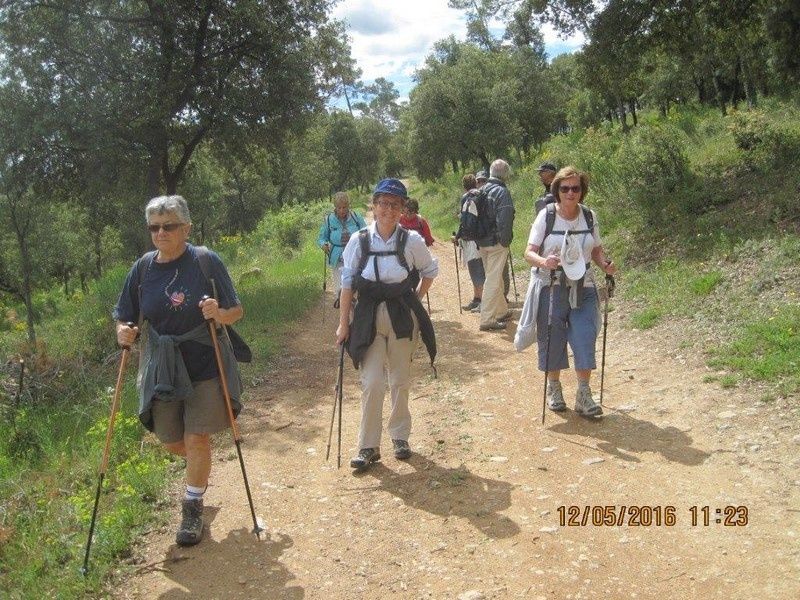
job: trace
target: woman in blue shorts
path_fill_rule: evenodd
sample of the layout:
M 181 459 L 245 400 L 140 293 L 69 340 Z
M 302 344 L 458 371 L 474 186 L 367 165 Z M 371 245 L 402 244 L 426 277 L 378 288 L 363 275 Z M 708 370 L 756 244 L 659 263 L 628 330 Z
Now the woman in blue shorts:
M 602 247 L 596 215 L 582 203 L 588 192 L 589 186 L 588 176 L 569 166 L 560 169 L 550 186 L 556 202 L 539 212 L 532 226 L 525 255 L 527 262 L 537 269 L 540 287 L 537 317 L 538 369 L 547 372 L 547 405 L 551 410 L 559 412 L 566 409 L 560 379 L 561 370 L 569 368 L 567 353 L 567 342 L 573 351 L 578 387 L 574 411 L 584 416 L 600 416 L 603 409 L 594 402 L 589 384 L 592 370 L 596 369 L 595 346 L 600 320 L 598 299 L 590 259 L 606 274 L 613 275 L 617 268 L 606 256 Z M 547 351 L 548 315 L 551 293 L 553 297 L 553 316 L 548 355 Z M 548 232 L 548 214 L 551 225 Z

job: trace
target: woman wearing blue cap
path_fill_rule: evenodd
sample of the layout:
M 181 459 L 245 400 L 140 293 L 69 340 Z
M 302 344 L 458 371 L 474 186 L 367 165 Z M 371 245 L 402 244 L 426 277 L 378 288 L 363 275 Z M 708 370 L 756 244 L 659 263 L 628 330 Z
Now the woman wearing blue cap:
M 398 226 L 408 196 L 405 186 L 398 179 L 384 179 L 376 185 L 372 201 L 375 220 L 348 241 L 343 253 L 339 324 L 336 334 L 338 343 L 344 343 L 355 366 L 361 370 L 362 400 L 357 454 L 349 464 L 358 472 L 379 460 L 382 428 L 382 410 L 386 384 L 385 367 L 391 394 L 391 411 L 388 423 L 388 430 L 393 443 L 394 456 L 402 461 L 412 455 L 408 442 L 411 429 L 411 417 L 408 405 L 412 356 L 421 336 L 433 364 L 436 352 L 435 337 L 431 321 L 420 300 L 426 294 L 438 272 L 438 264 L 427 249 L 424 239 L 417 233 Z M 416 289 L 412 288 L 410 273 L 415 269 L 419 272 L 420 281 Z M 350 316 L 354 294 L 357 298 L 351 323 Z

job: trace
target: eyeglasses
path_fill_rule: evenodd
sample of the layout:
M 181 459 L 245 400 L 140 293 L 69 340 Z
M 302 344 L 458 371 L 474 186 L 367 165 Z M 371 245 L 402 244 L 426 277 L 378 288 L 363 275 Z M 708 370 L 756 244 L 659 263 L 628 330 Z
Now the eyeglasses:
M 404 205 L 403 203 L 394 202 L 382 200 L 380 200 L 375 203 L 382 208 L 391 210 L 395 211 L 399 211 L 403 209 Z
M 174 231 L 184 224 L 182 223 L 165 223 L 163 224 L 148 224 L 147 229 L 152 233 L 157 233 L 163 229 L 164 231 L 169 233 Z
M 571 186 L 565 185 L 559 185 L 559 191 L 561 194 L 565 194 L 571 191 L 572 192 L 578 194 L 580 193 L 582 189 L 580 185 Z

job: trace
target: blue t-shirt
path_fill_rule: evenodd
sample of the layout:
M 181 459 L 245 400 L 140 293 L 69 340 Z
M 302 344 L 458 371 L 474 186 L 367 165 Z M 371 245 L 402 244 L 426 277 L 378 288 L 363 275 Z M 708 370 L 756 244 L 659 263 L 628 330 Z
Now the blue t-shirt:
M 159 335 L 181 335 L 204 323 L 202 312 L 198 304 L 204 295 L 212 296 L 212 286 L 202 272 L 195 247 L 187 243 L 187 249 L 181 256 L 171 262 L 161 263 L 152 260 L 141 287 L 142 316 Z M 217 377 L 218 373 L 213 348 L 198 342 L 187 341 L 181 344 L 180 349 L 191 381 L 202 381 Z M 128 273 L 124 286 L 113 312 L 113 318 L 118 321 L 139 322 L 139 274 L 137 261 Z M 221 308 L 228 309 L 240 303 L 229 274 L 218 255 L 209 249 L 211 269 L 210 274 L 216 285 L 218 303 Z

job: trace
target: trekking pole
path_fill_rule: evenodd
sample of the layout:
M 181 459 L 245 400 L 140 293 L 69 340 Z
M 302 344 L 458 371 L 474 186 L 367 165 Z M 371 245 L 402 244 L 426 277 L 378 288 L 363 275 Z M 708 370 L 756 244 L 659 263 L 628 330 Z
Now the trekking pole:
M 455 267 L 457 279 L 458 299 L 459 310 L 459 314 L 463 314 L 461 303 L 461 294 L 460 277 L 458 265 L 458 260 L 457 245 L 455 241 L 453 243 Z M 453 232 L 453 236 L 455 237 L 455 232 Z
M 600 404 L 602 407 L 603 399 L 604 374 L 606 351 L 607 324 L 608 318 L 608 304 L 609 298 L 613 297 L 615 288 L 615 281 L 613 276 L 606 274 L 606 288 L 604 312 L 603 335 L 602 349 L 601 372 L 600 397 Z
M 122 346 L 122 351 L 118 373 L 112 401 L 103 454 L 99 470 L 99 474 L 92 515 L 85 553 L 84 561 L 81 571 L 84 576 L 88 575 L 88 565 L 92 540 L 95 527 L 100 495 L 103 483 L 107 469 L 116 415 L 119 409 L 121 389 L 123 385 L 123 378 L 130 350 L 130 345 Z M 135 326 L 133 322 L 128 322 L 127 326 L 131 328 Z
M 260 541 L 260 533 L 264 530 L 258 524 L 257 520 L 242 453 L 240 445 L 241 440 L 233 412 L 226 374 L 224 365 L 220 350 L 214 319 L 206 319 L 214 350 L 219 375 L 220 383 L 233 436 L 243 477 L 246 493 L 254 526 L 252 531 Z M 202 302 L 210 298 L 207 296 L 203 296 Z
M 323 280 L 322 287 L 323 291 L 322 306 L 322 322 L 324 326 L 326 313 L 325 306 L 325 294 L 327 287 L 327 255 L 323 249 Z
M 554 285 L 556 277 L 555 270 L 550 270 L 550 286 L 549 290 L 550 294 L 548 313 L 548 319 L 546 345 L 545 364 L 546 367 L 545 372 L 541 422 L 543 426 L 545 419 L 546 398 L 549 368 L 549 354 L 551 337 L 553 309 L 554 303 Z
M 511 278 L 513 285 L 515 297 L 515 301 L 519 303 L 519 298 L 516 281 L 514 269 L 513 262 L 510 251 L 509 252 L 508 258 L 510 266 L 510 272 Z
M 327 289 L 327 258 L 328 258 L 327 254 L 323 249 L 323 279 L 322 288 L 324 293 Z
M 339 400 L 339 392 L 342 386 L 343 374 L 344 354 L 345 348 L 343 342 L 340 346 L 340 351 L 337 375 L 337 380 L 335 388 L 335 394 L 331 419 L 330 424 L 328 440 L 326 452 L 326 461 L 329 459 L 334 422 L 337 410 L 337 404 Z M 339 428 L 341 430 L 341 419 Z
M 338 430 L 337 453 L 337 469 L 341 469 L 341 451 L 342 429 L 343 388 L 343 379 L 344 357 L 344 343 L 342 343 L 342 348 L 340 352 L 340 358 L 338 382 Z

